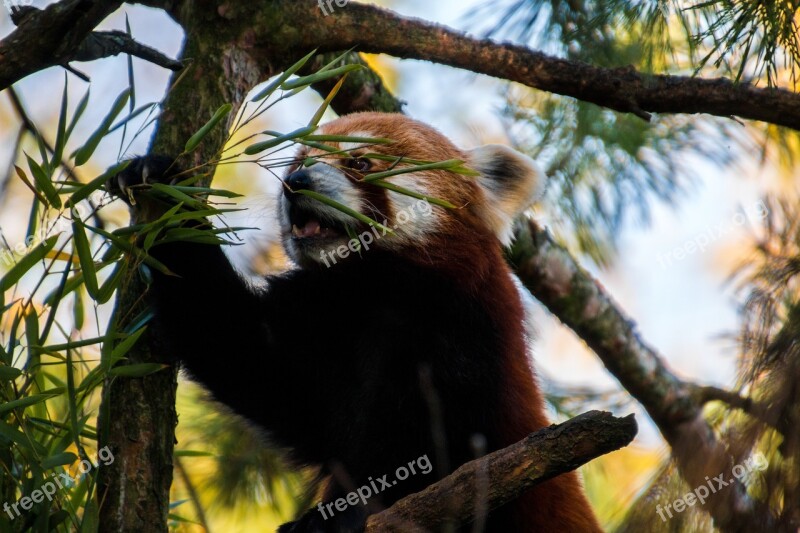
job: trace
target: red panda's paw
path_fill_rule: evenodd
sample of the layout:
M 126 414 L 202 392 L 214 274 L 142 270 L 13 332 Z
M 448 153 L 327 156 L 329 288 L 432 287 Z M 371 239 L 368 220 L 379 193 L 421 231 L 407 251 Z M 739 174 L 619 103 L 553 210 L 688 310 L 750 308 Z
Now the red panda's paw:
M 162 155 L 149 155 L 132 159 L 126 168 L 108 180 L 105 185 L 106 191 L 115 196 L 119 197 L 131 207 L 134 219 L 138 222 L 147 222 L 158 218 L 170 206 L 147 195 L 139 194 L 151 185 L 157 183 L 173 185 L 184 176 L 178 176 L 180 169 L 176 166 L 174 158 Z
M 343 511 L 338 511 L 333 505 L 321 503 L 318 507 L 310 510 L 297 520 L 283 525 L 278 529 L 278 533 L 363 533 L 365 529 L 367 516 L 362 506 L 349 506 Z

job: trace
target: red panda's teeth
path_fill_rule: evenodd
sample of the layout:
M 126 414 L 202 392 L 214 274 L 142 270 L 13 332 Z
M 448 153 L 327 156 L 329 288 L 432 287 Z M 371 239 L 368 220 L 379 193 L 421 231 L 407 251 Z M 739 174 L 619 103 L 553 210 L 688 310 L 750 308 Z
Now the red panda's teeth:
M 318 221 L 314 220 L 311 220 L 305 224 L 303 228 L 301 228 L 294 224 L 292 226 L 292 235 L 295 237 L 301 237 L 299 238 L 315 236 L 321 234 L 321 227 Z

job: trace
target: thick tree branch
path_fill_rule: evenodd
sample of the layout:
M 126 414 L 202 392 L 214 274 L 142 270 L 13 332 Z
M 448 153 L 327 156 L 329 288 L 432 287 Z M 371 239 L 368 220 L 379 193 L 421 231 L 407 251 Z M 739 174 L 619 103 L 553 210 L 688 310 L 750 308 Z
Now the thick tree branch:
M 459 524 L 469 523 L 475 518 L 476 510 L 484 506 L 491 510 L 513 500 L 526 490 L 542 482 L 572 470 L 599 456 L 624 447 L 632 441 L 637 432 L 637 424 L 632 414 L 619 419 L 606 412 L 590 411 L 561 424 L 548 427 L 530 435 L 518 443 L 461 466 L 452 474 L 418 493 L 407 496 L 388 509 L 369 518 L 366 532 L 408 531 L 439 531 L 446 521 L 451 520 Z M 486 490 L 476 490 L 482 483 Z
M 516 241 L 510 252 L 510 259 L 523 283 L 536 298 L 595 351 L 608 369 L 633 396 L 643 405 L 670 445 L 683 477 L 690 487 L 701 486 L 710 478 L 729 471 L 732 466 L 732 453 L 716 438 L 702 414 L 703 398 L 698 392 L 697 386 L 683 382 L 668 369 L 659 355 L 639 338 L 632 320 L 625 316 L 599 283 L 577 264 L 566 249 L 556 243 L 549 234 L 532 220 L 518 228 Z M 763 515 L 756 512 L 756 507 L 742 484 L 737 481 L 725 489 L 712 494 L 707 503 L 707 507 L 717 526 L 725 531 L 755 531 L 770 526 Z
M 315 3 L 281 0 L 281 4 L 294 12 L 295 20 L 303 20 L 308 30 L 297 36 L 306 48 L 318 47 L 322 51 L 334 51 L 355 47 L 359 51 L 390 54 L 397 57 L 426 60 L 521 83 L 540 90 L 573 97 L 621 112 L 632 113 L 649 120 L 649 113 L 704 113 L 725 117 L 734 115 L 747 119 L 763 121 L 800 130 L 800 95 L 786 90 L 755 87 L 746 83 L 737 84 L 725 79 L 708 79 L 640 73 L 631 67 L 601 68 L 580 62 L 557 58 L 517 45 L 473 38 L 455 30 L 421 20 L 402 17 L 386 9 L 352 2 L 324 17 Z
M 35 10 L 25 16 L 17 29 L 0 42 L 0 90 L 31 74 L 52 66 L 67 63 L 75 51 L 98 24 L 111 13 L 117 9 L 122 2 L 111 0 L 65 0 L 50 5 L 43 10 Z

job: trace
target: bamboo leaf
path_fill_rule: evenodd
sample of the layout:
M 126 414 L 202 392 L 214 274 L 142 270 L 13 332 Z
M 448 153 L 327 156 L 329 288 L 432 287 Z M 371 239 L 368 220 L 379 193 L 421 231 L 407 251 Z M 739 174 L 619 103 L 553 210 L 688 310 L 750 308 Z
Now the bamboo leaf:
M 8 402 L 0 404 L 0 414 L 6 413 L 14 409 L 27 407 L 47 400 L 54 397 L 61 395 L 63 391 L 56 393 L 44 393 L 31 395 Z
M 308 126 L 298 129 L 286 134 L 280 135 L 270 140 L 256 143 L 245 148 L 244 153 L 248 155 L 253 155 L 279 145 L 290 140 L 297 138 L 302 137 L 311 133 L 316 129 L 316 126 Z M 270 134 L 275 134 L 275 132 L 263 132 Z
M 107 362 L 109 368 L 126 355 L 135 344 L 141 336 L 147 329 L 147 325 L 127 336 L 112 349 L 108 364 Z
M 65 135 L 65 139 L 69 139 L 77 123 L 87 107 L 90 93 L 88 88 L 84 95 L 76 108 L 75 113 L 72 118 L 69 125 L 66 130 Z
M 67 202 L 68 207 L 74 207 L 81 201 L 90 196 L 95 191 L 99 189 L 105 184 L 107 180 L 115 176 L 126 168 L 131 162 L 131 160 L 127 160 L 116 164 L 111 167 L 105 172 L 88 183 L 81 186 L 81 188 L 72 195 Z
M 99 290 L 96 270 L 88 239 L 85 230 L 85 225 L 79 219 L 77 212 L 73 212 L 73 220 L 72 224 L 73 234 L 73 240 L 80 264 L 85 286 L 90 296 L 94 301 L 99 297 Z
M 309 122 L 309 126 L 317 126 L 324 113 L 328 108 L 332 100 L 340 90 L 347 76 L 346 73 L 335 85 L 326 97 Z
M 15 164 L 14 167 L 17 175 L 23 182 L 33 193 L 40 202 L 46 205 L 47 201 L 37 189 L 31 182 L 28 178 L 26 173 L 20 167 Z
M 462 165 L 463 161 L 455 159 L 443 161 L 394 169 L 381 172 L 378 172 L 366 175 L 363 179 L 364 182 L 371 182 L 393 176 L 408 173 L 427 170 L 447 170 Z
M 32 174 L 38 189 L 43 193 L 47 200 L 45 205 L 54 207 L 58 209 L 62 206 L 61 200 L 49 176 L 40 165 L 27 154 L 25 154 Z
M 193 450 L 175 450 L 173 455 L 180 457 L 212 457 L 215 455 L 212 453 L 203 451 Z
M 328 197 L 311 190 L 303 189 L 299 189 L 294 192 L 314 199 L 332 207 L 370 226 L 376 227 L 382 231 L 391 234 L 395 233 L 391 229 L 365 215 Z
M 296 79 L 284 82 L 281 87 L 284 90 L 296 89 L 327 80 L 331 78 L 365 68 L 361 65 L 355 64 L 348 64 L 339 67 L 324 71 L 319 71 L 313 74 L 296 78 Z
M 138 364 L 125 365 L 112 368 L 108 373 L 109 375 L 114 376 L 132 378 L 137 378 L 146 376 L 154 373 L 169 367 L 170 365 L 154 363 L 140 363 Z
M 0 381 L 10 381 L 15 379 L 22 374 L 22 370 L 18 369 L 19 368 L 4 365 L 0 365 Z
M 53 156 L 50 165 L 50 169 L 56 169 L 61 163 L 63 156 L 63 152 L 66 141 L 67 116 L 68 94 L 68 81 L 67 74 L 65 71 L 64 76 L 64 87 L 62 93 L 62 100 L 57 128 L 57 134 L 55 143 Z
M 40 464 L 43 470 L 48 470 L 57 466 L 69 465 L 75 462 L 79 458 L 74 453 L 68 452 L 62 452 L 50 456 L 44 459 Z
M 46 455 L 46 450 L 41 444 L 31 439 L 14 427 L 1 420 L 0 421 L 0 438 L 4 439 L 9 442 L 14 442 L 22 448 L 26 450 L 30 450 L 39 455 Z
M 56 244 L 58 236 L 56 235 L 50 237 L 38 245 L 30 252 L 22 258 L 0 279 L 0 293 L 10 289 L 14 284 L 49 252 Z
M 114 120 L 122 110 L 127 102 L 131 92 L 130 87 L 121 93 L 117 98 L 108 114 L 104 118 L 100 125 L 81 148 L 75 154 L 75 165 L 80 166 L 86 163 L 94 152 L 102 139 L 106 135 Z
M 210 120 L 199 129 L 187 142 L 184 148 L 184 152 L 187 153 L 193 151 L 215 126 L 230 113 L 233 107 L 229 102 L 219 107 Z
M 411 197 L 426 201 L 432 204 L 447 208 L 456 208 L 456 206 L 445 200 L 425 195 L 409 189 L 398 186 L 392 183 L 380 180 L 370 182 L 374 185 Z
M 82 533 L 96 533 L 99 529 L 99 512 L 97 504 L 93 498 L 89 498 L 86 502 L 84 509 L 79 531 Z

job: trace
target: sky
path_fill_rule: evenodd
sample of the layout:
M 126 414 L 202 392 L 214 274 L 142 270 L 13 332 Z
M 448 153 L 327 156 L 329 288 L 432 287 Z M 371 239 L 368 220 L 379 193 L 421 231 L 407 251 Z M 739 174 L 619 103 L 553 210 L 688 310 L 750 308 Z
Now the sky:
M 609 269 L 600 269 L 583 258 L 582 262 L 637 324 L 642 338 L 666 358 L 668 366 L 680 376 L 704 384 L 731 386 L 735 381 L 737 309 L 741 299 L 729 279 L 732 253 L 743 246 L 764 213 L 758 199 L 761 179 L 775 179 L 765 170 L 751 164 L 723 169 L 697 158 L 686 165 L 694 170 L 693 184 L 674 208 L 655 203 L 649 226 L 632 219 L 622 229 L 618 259 Z M 406 103 L 406 113 L 436 127 L 464 149 L 490 142 L 509 143 L 498 111 L 503 106 L 502 81 L 430 63 L 386 58 L 384 63 L 398 72 L 390 86 Z M 541 306 L 536 312 L 538 334 L 535 349 L 535 365 L 544 376 L 566 384 L 612 390 L 620 387 L 598 360 L 571 332 L 561 326 Z M 127 6 L 103 23 L 100 29 L 123 29 L 127 12 L 136 39 L 175 58 L 182 38 L 179 28 L 159 11 L 139 6 Z M 127 84 L 126 59 L 118 57 L 74 66 L 92 78 L 90 109 L 77 136 L 83 139 Z M 52 68 L 17 83 L 18 92 L 38 124 L 52 124 L 58 108 L 64 76 L 61 68 Z M 418 17 L 466 30 L 465 13 L 483 1 L 470 0 L 397 0 L 390 5 L 401 14 Z M 251 241 L 275 238 L 270 230 L 269 196 L 276 190 L 276 180 L 263 175 L 237 177 L 249 186 L 256 182 L 255 190 L 244 202 L 253 209 L 245 217 L 263 227 L 261 234 L 244 236 Z M 306 123 L 320 101 L 314 94 L 304 94 L 268 117 L 270 128 L 288 131 Z M 135 58 L 138 104 L 161 99 L 170 73 Z M 0 227 L 6 236 L 23 235 L 27 216 L 0 198 Z M 0 99 L 0 168 L 6 168 L 13 132 L 8 127 L 9 107 L 7 97 Z M 117 161 L 119 138 L 104 141 L 97 171 Z M 661 446 L 661 441 L 652 425 L 645 424 L 636 442 L 643 446 Z M 87 88 L 77 77 L 69 76 L 72 107 Z M 142 135 L 130 148 L 128 155 L 145 153 L 148 135 Z M 6 35 L 12 28 L 4 10 L 0 10 L 0 35 Z M 245 247 L 238 262 L 255 248 Z M 535 210 L 535 214 L 546 224 L 548 218 Z

